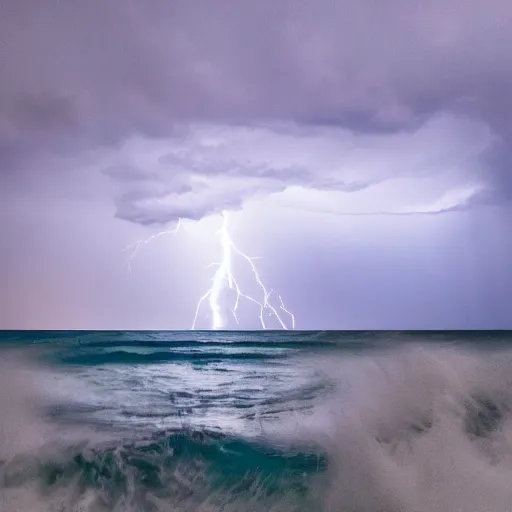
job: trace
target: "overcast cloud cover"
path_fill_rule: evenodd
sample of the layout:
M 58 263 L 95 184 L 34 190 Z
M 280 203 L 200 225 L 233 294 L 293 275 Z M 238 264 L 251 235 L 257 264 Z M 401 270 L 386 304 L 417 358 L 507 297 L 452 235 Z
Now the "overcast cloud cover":
M 221 210 L 233 210 L 232 229 L 240 246 L 263 259 L 258 262 L 265 280 L 281 294 L 296 315 L 298 328 L 512 328 L 512 281 L 507 270 L 512 253 L 510 200 L 512 196 L 512 6 L 508 0 L 391 0 L 387 1 L 267 0 L 111 0 L 0 0 L 0 179 L 3 228 L 0 277 L 3 287 L 0 327 L 103 328 L 187 328 L 212 272 L 204 266 L 219 257 L 215 236 Z M 184 217 L 184 231 L 143 248 L 129 277 L 120 248 Z M 241 327 L 256 327 L 248 310 Z

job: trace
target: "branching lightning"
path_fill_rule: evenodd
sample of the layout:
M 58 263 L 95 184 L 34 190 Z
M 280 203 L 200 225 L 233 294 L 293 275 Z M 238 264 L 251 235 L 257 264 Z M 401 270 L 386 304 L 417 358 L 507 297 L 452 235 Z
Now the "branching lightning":
M 279 294 L 279 307 L 274 306 L 271 301 L 272 289 L 267 289 L 262 280 L 254 262 L 257 258 L 248 256 L 237 247 L 231 237 L 228 230 L 228 212 L 222 212 L 223 223 L 218 233 L 221 246 L 221 261 L 208 265 L 217 267 L 212 279 L 212 285 L 200 298 L 197 304 L 191 328 L 194 331 L 203 304 L 208 301 L 212 319 L 212 329 L 216 330 L 225 328 L 226 320 L 222 313 L 221 299 L 226 286 L 235 292 L 235 297 L 231 312 L 237 324 L 239 324 L 238 311 L 241 301 L 246 300 L 256 305 L 259 309 L 259 320 L 263 329 L 267 328 L 265 316 L 274 317 L 283 329 L 289 328 L 278 310 L 280 310 L 290 317 L 291 328 L 295 330 L 295 316 L 285 306 L 282 298 Z M 248 264 L 257 285 L 261 292 L 261 296 L 259 300 L 251 295 L 243 292 L 236 278 L 233 268 L 233 260 L 236 255 Z M 175 228 L 160 232 L 144 240 L 138 241 L 126 248 L 129 270 L 131 270 L 131 264 L 139 249 L 159 236 L 176 233 L 181 228 L 181 218 Z
M 174 234 L 180 229 L 181 225 L 181 217 L 177 223 L 175 227 L 172 229 L 159 232 L 146 239 L 140 240 L 126 247 L 123 251 L 127 252 L 127 257 L 128 271 L 131 272 L 133 260 L 141 247 L 149 243 L 155 239 L 163 235 Z
M 225 320 L 222 315 L 219 300 L 225 285 L 236 292 L 235 304 L 231 310 L 236 322 L 239 323 L 237 313 L 241 298 L 257 304 L 260 310 L 259 317 L 262 328 L 266 330 L 265 312 L 268 312 L 270 316 L 274 316 L 284 330 L 288 328 L 286 324 L 275 307 L 271 304 L 270 297 L 273 291 L 267 289 L 263 283 L 254 262 L 255 258 L 251 258 L 240 250 L 234 243 L 228 232 L 228 212 L 223 212 L 223 223 L 219 233 L 222 251 L 222 258 L 220 263 L 214 264 L 218 267 L 212 279 L 212 285 L 198 301 L 192 326 L 194 330 L 202 303 L 208 300 L 213 318 L 212 329 L 222 329 L 225 325 Z M 262 299 L 258 300 L 250 295 L 243 293 L 233 272 L 232 263 L 235 253 L 248 263 L 253 274 L 254 278 L 262 293 Z M 295 323 L 294 316 L 284 306 L 280 297 L 281 309 L 291 317 L 293 329 Z

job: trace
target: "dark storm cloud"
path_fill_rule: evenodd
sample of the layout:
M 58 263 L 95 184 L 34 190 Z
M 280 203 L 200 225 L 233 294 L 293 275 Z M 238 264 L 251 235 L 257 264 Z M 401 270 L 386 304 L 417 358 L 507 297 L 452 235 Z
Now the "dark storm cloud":
M 338 198 L 339 205 L 353 204 L 350 212 L 376 213 L 380 211 L 409 212 L 417 205 L 418 211 L 450 211 L 459 206 L 466 206 L 482 188 L 478 158 L 496 140 L 485 125 L 442 115 L 430 119 L 416 131 L 404 133 L 360 134 L 338 127 L 319 127 L 306 129 L 265 126 L 196 124 L 189 135 L 178 140 L 162 139 L 132 139 L 107 158 L 119 162 L 103 171 L 113 182 L 118 217 L 134 222 L 148 224 L 175 221 L 180 217 L 197 219 L 222 210 L 236 209 L 249 199 L 295 188 L 304 190 L 335 191 L 344 195 Z M 372 198 L 363 195 L 367 188 L 379 188 L 380 192 Z M 356 202 L 348 200 L 351 195 L 357 195 Z M 392 182 L 397 185 L 393 188 L 386 185 Z M 423 193 L 418 198 L 417 190 Z
M 512 63 L 508 52 L 512 45 L 512 8 L 507 0 L 459 1 L 352 0 L 342 3 L 325 0 L 250 1 L 246 0 L 145 1 L 139 0 L 111 1 L 6 0 L 0 4 L 0 170 L 4 173 L 30 169 L 30 159 L 43 153 L 72 154 L 99 148 L 117 148 L 132 137 L 181 139 L 192 121 L 226 125 L 294 121 L 305 134 L 313 124 L 345 128 L 356 134 L 410 132 L 417 130 L 434 114 L 446 111 L 483 122 L 501 139 L 501 146 L 487 156 L 487 201 L 507 200 L 512 192 L 509 149 L 512 138 Z M 191 194 L 202 186 L 200 179 L 192 186 L 183 176 L 191 162 L 174 154 L 167 166 L 183 168 L 182 174 L 171 179 L 127 168 L 108 171 L 118 185 L 118 216 L 140 222 L 150 222 L 154 210 L 157 219 L 169 220 L 180 213 L 194 217 L 213 211 L 215 205 L 239 204 L 248 194 L 247 187 L 232 183 L 195 204 Z M 248 176 L 261 191 L 279 191 L 289 184 L 303 183 L 321 187 L 322 180 L 297 167 L 280 167 L 281 179 L 274 180 L 274 165 L 248 165 L 240 174 L 232 170 L 245 162 L 222 168 L 211 160 L 195 174 Z M 342 177 L 334 181 L 324 178 L 324 186 L 365 187 L 366 177 L 348 182 Z M 164 206 L 147 202 L 165 194 L 176 194 L 176 203 Z

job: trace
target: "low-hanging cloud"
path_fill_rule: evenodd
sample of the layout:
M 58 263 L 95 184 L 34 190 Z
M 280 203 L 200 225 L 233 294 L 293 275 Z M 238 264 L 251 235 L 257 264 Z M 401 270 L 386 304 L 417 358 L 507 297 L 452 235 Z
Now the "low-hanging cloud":
M 343 193 L 357 196 L 351 207 L 355 212 L 386 211 L 399 213 L 407 207 L 430 208 L 446 210 L 461 206 L 471 199 L 473 194 L 480 191 L 483 178 L 479 157 L 493 145 L 495 138 L 487 126 L 466 119 L 439 115 L 412 132 L 376 134 L 358 134 L 340 127 L 260 126 L 218 125 L 198 125 L 180 138 L 155 140 L 135 139 L 129 141 L 111 157 L 114 161 L 102 171 L 115 183 L 117 217 L 141 224 L 166 223 L 182 218 L 198 219 L 225 209 L 238 208 L 248 199 L 285 190 L 293 187 Z M 382 185 L 392 181 L 386 192 L 366 206 L 361 203 L 366 189 Z M 444 200 L 448 192 L 453 199 L 451 203 Z M 388 199 L 388 205 L 382 202 L 383 197 Z
M 512 68 L 508 54 L 512 41 L 512 9 L 508 0 L 423 2 L 356 0 L 340 3 L 323 0 L 270 1 L 221 0 L 214 5 L 207 1 L 103 1 L 7 0 L 0 5 L 0 76 L 0 174 L 9 182 L 26 173 L 45 173 L 39 162 L 66 157 L 70 172 L 89 172 L 90 152 L 95 153 L 95 166 L 111 179 L 117 216 L 139 224 L 164 223 L 182 217 L 199 218 L 222 209 L 238 208 L 247 199 L 295 187 L 346 192 L 343 201 L 351 202 L 359 193 L 382 190 L 363 211 L 406 211 L 432 209 L 448 210 L 470 204 L 508 200 L 512 195 L 510 172 L 512 132 Z M 399 182 L 394 193 L 389 180 Z

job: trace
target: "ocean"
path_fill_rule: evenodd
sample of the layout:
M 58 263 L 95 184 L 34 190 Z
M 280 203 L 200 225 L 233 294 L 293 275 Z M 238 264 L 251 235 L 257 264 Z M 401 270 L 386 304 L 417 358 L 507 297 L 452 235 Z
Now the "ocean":
M 512 511 L 512 332 L 331 332 L 269 331 L 247 332 L 0 331 L 0 512 L 210 511 L 489 512 Z

